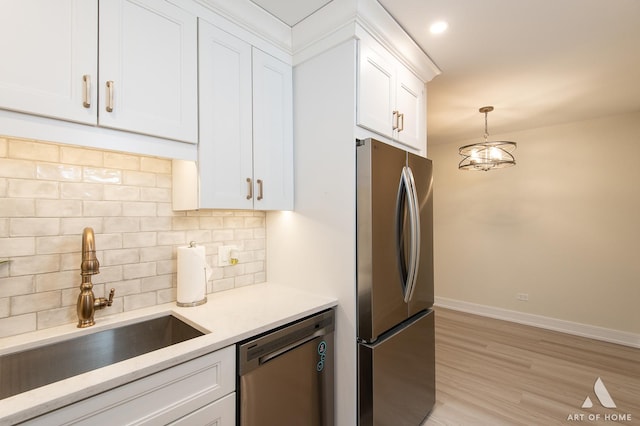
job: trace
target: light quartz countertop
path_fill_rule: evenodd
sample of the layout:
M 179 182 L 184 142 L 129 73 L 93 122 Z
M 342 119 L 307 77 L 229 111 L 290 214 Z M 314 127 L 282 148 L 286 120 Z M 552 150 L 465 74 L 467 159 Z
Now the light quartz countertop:
M 225 291 L 209 294 L 207 303 L 196 307 L 179 307 L 173 303 L 97 318 L 94 326 L 79 330 L 75 323 L 0 339 L 0 355 L 30 348 L 112 328 L 122 325 L 171 314 L 202 331 L 205 335 L 38 388 L 0 400 L 0 425 L 14 424 L 132 381 L 175 365 L 236 343 L 245 339 L 337 305 L 337 300 L 303 292 L 272 283 L 262 283 Z

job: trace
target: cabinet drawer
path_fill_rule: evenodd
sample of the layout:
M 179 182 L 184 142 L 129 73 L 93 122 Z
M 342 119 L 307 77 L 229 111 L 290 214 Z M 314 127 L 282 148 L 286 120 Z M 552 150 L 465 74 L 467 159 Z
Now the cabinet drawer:
M 170 423 L 171 426 L 188 426 L 197 425 L 220 426 L 235 426 L 236 422 L 235 416 L 236 412 L 236 393 L 234 392 L 206 406 L 201 408 L 190 414 L 174 422 Z
M 181 418 L 235 390 L 235 347 L 231 346 L 151 375 L 30 420 L 25 424 L 34 425 L 67 424 L 96 425 L 96 419 L 105 419 L 104 424 L 166 424 Z

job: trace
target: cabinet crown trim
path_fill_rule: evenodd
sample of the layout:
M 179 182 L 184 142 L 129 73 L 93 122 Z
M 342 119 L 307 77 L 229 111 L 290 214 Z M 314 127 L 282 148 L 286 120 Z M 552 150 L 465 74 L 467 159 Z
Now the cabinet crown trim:
M 374 39 L 389 51 L 405 66 L 426 83 L 442 72 L 429 57 L 376 0 L 335 0 L 324 7 L 292 28 L 293 34 L 293 46 L 292 50 L 294 66 L 301 63 L 350 39 L 360 39 L 366 34 Z

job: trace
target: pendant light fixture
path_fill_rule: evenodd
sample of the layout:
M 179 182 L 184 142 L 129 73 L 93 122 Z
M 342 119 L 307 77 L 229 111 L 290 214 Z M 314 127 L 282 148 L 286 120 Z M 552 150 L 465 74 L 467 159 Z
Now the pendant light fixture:
M 484 113 L 485 117 L 485 123 L 484 142 L 463 146 L 459 148 L 459 153 L 463 158 L 459 164 L 459 169 L 485 171 L 512 166 L 516 164 L 515 159 L 512 153 L 516 148 L 516 142 L 506 141 L 488 141 L 488 132 L 487 117 L 488 113 L 494 110 L 494 106 L 486 106 L 479 109 L 479 112 Z

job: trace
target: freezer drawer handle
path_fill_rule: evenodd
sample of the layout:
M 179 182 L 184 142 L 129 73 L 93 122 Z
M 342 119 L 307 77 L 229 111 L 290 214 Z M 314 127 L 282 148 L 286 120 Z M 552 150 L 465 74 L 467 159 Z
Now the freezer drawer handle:
M 326 334 L 326 329 L 320 329 L 314 333 L 281 348 L 270 353 L 264 355 L 259 358 L 259 364 L 261 365 L 277 357 L 298 347 L 303 345 L 308 342 Z

